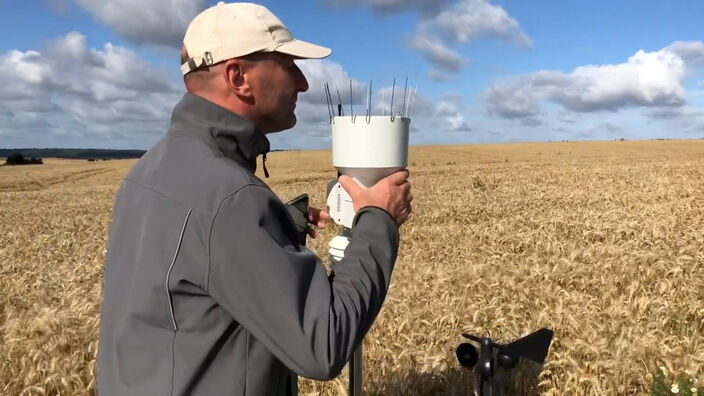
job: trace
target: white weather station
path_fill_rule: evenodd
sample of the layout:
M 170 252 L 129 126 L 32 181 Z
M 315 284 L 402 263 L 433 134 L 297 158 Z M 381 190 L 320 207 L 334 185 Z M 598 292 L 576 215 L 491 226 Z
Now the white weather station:
M 382 89 L 381 114 L 372 115 L 372 82 L 367 88 L 367 105 L 365 114 L 354 115 L 352 84 L 350 80 L 350 115 L 345 115 L 339 90 L 337 91 L 338 103 L 336 107 L 333 103 L 329 84 L 324 84 L 332 133 L 332 143 L 333 165 L 338 171 L 338 176 L 347 175 L 364 188 L 371 187 L 383 178 L 408 166 L 408 156 L 409 134 L 412 110 L 418 88 L 408 91 L 408 78 L 406 78 L 402 102 L 394 113 L 395 78 L 391 91 L 391 96 L 388 108 L 386 107 L 384 91 Z M 344 256 L 344 251 L 348 244 L 355 212 L 351 197 L 335 178 L 328 186 L 327 204 L 331 220 L 343 227 L 342 232 L 329 243 L 330 260 L 334 263 L 339 263 Z M 362 343 L 350 360 L 350 395 L 357 396 L 362 394 Z

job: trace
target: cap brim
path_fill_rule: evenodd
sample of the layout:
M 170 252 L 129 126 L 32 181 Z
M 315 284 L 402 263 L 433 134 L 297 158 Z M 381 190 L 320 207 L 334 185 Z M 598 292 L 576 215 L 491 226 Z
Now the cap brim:
M 314 59 L 325 58 L 331 54 L 331 49 L 307 42 L 295 39 L 291 41 L 283 44 L 276 48 L 274 51 L 290 55 L 303 59 Z

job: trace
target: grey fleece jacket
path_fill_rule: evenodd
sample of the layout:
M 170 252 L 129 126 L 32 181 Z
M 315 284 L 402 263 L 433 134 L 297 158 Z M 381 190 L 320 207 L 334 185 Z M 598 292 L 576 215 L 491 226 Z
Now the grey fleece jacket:
M 367 207 L 358 212 L 344 259 L 329 276 L 317 255 L 297 242 L 296 225 L 278 197 L 254 174 L 257 156 L 269 151 L 269 140 L 247 120 L 230 111 L 197 96 L 186 94 L 173 111 L 171 126 L 166 136 L 143 156 L 125 178 L 116 197 L 105 268 L 97 370 L 99 395 L 297 395 L 297 375 L 323 380 L 337 376 L 374 321 L 386 295 L 398 249 L 399 231 L 390 215 L 380 208 Z

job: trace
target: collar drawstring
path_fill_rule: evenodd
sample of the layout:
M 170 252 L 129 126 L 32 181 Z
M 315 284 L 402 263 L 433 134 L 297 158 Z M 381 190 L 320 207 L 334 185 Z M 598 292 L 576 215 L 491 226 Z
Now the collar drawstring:
M 266 166 L 267 157 L 266 159 L 266 153 L 264 153 L 263 156 L 263 167 L 264 173 L 266 178 L 269 178 L 269 174 L 267 169 Z

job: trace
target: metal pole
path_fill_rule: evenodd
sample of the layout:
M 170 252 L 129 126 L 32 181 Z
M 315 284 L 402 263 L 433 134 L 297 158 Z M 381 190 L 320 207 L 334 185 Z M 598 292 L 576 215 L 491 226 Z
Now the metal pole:
M 363 378 L 363 341 L 354 352 L 348 364 L 349 368 L 349 396 L 362 396 Z

